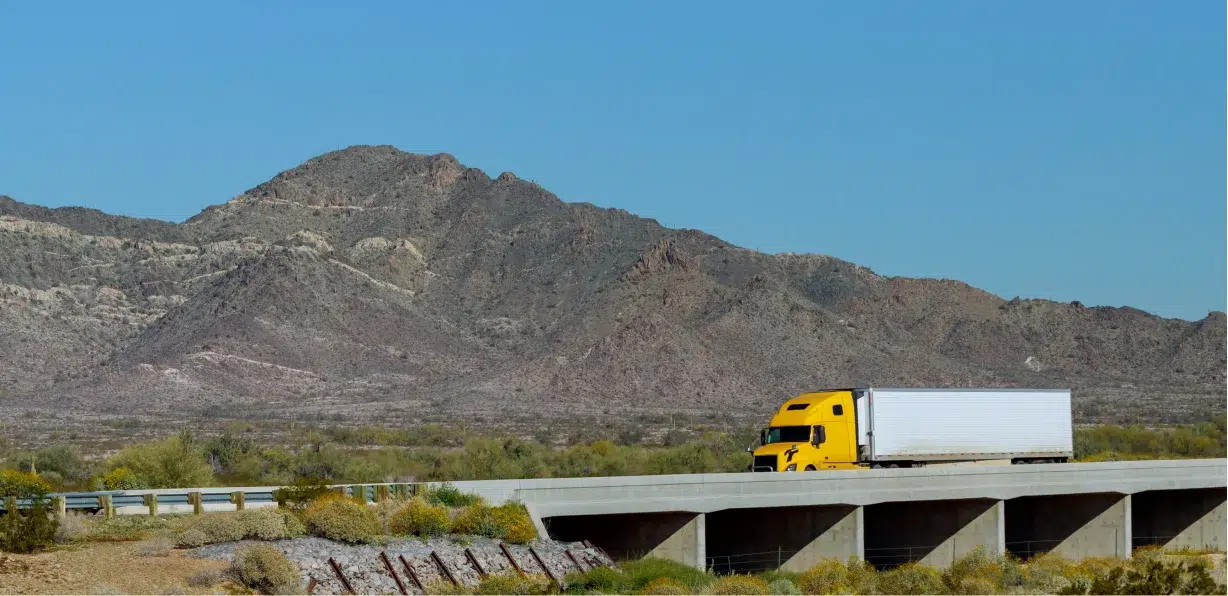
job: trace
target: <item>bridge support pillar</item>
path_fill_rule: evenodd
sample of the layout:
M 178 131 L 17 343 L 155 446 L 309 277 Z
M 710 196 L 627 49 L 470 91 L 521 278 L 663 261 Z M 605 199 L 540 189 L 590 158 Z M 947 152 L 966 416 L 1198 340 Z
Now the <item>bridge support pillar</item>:
M 1084 494 L 1020 497 L 1007 502 L 1006 530 L 1008 550 L 1024 558 L 1049 551 L 1072 560 L 1090 557 L 1107 557 L 1130 558 L 1132 548 L 1132 496 L 1115 493 L 1091 493 Z
M 1143 492 L 1132 495 L 1132 538 L 1134 547 L 1155 545 L 1167 548 L 1185 548 L 1224 551 L 1228 543 L 1228 492 L 1223 489 L 1193 489 L 1189 490 L 1164 490 Z
M 543 522 L 550 538 L 561 541 L 575 541 L 588 540 L 619 560 L 646 557 L 663 558 L 701 569 L 706 568 L 706 514 L 685 512 L 566 516 L 545 518 Z
M 889 567 L 913 561 L 943 569 L 981 546 L 989 556 L 1005 553 L 1005 514 L 1003 502 L 995 499 L 965 499 L 959 500 L 897 502 L 871 505 L 865 508 L 865 559 L 876 566 Z
M 725 510 L 708 514 L 707 525 L 707 548 L 709 562 L 717 573 L 760 571 L 779 568 L 790 571 L 804 571 L 825 558 L 847 559 L 851 557 L 863 558 L 864 524 L 864 508 L 851 505 L 829 505 Z

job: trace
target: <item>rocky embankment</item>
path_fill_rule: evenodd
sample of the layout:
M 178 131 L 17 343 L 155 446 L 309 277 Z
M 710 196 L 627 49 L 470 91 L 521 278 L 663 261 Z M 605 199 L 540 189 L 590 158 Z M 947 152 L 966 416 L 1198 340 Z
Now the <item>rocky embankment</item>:
M 423 587 L 442 582 L 475 586 L 485 574 L 519 573 L 541 574 L 561 581 L 568 573 L 614 564 L 606 553 L 585 543 L 570 543 L 539 540 L 527 545 L 514 545 L 479 537 L 393 540 L 380 545 L 351 545 L 315 537 L 305 537 L 271 542 L 299 567 L 308 594 L 425 594 Z M 249 541 L 242 541 L 208 545 L 189 552 L 194 557 L 233 560 L 236 550 Z

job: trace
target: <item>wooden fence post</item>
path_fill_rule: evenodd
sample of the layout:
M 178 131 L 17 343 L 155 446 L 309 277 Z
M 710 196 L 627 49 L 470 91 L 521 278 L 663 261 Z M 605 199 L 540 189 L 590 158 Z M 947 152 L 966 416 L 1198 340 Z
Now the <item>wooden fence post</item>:
M 241 511 L 245 510 L 245 493 L 241 491 L 236 491 L 231 493 L 231 501 L 235 506 L 237 511 Z
M 158 499 L 157 495 L 152 493 L 143 495 L 144 504 L 148 506 L 150 516 L 156 516 L 158 509 Z
M 100 495 L 98 498 L 99 507 L 102 511 L 105 519 L 111 519 L 115 514 L 111 495 Z
M 203 500 L 202 493 L 198 491 L 188 493 L 188 502 L 193 506 L 193 515 L 199 515 L 204 513 L 203 505 Z
M 389 498 L 389 485 L 379 485 L 375 487 L 375 493 L 374 498 L 377 503 L 387 501 Z
M 57 496 L 53 498 L 55 514 L 56 518 L 62 521 L 66 516 L 66 496 Z

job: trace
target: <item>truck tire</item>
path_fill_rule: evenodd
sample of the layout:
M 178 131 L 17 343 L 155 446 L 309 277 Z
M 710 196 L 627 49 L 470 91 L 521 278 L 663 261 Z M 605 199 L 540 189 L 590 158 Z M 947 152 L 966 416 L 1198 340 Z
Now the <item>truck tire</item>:
M 805 469 L 805 471 L 817 471 L 816 467 L 812 465 L 807 465 Z

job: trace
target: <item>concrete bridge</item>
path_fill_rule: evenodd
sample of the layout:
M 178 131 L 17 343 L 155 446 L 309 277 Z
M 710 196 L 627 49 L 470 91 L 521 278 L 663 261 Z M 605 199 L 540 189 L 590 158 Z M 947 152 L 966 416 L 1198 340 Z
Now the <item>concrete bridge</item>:
M 1010 552 L 1025 557 L 1050 551 L 1073 559 L 1094 556 L 1129 557 L 1133 548 L 1144 544 L 1225 551 L 1228 459 L 1152 461 L 1000 466 L 974 465 L 905 469 L 792 473 L 679 475 L 458 482 L 454 485 L 496 501 L 515 499 L 527 504 L 540 530 L 559 540 L 589 540 L 615 557 L 653 555 L 723 572 L 778 567 L 795 570 L 806 569 L 821 558 L 856 556 L 881 566 L 916 561 L 941 567 L 981 546 L 996 554 Z
M 515 499 L 527 505 L 541 533 L 563 541 L 589 540 L 616 558 L 653 555 L 719 571 L 745 571 L 781 567 L 792 570 L 806 569 L 820 558 L 856 556 L 881 566 L 917 561 L 941 567 L 983 545 L 990 553 L 1013 553 L 1025 557 L 1051 551 L 1073 559 L 1092 556 L 1129 557 L 1134 546 L 1154 545 L 1225 551 L 1228 459 L 1181 460 L 1001 466 L 972 465 L 899 469 L 789 473 L 673 475 L 474 481 L 453 482 L 456 487 L 496 503 Z M 56 494 L 60 508 L 98 511 L 104 502 L 118 514 L 214 511 L 277 505 L 272 496 L 277 487 L 230 487 Z M 372 501 L 392 490 L 411 489 L 404 485 L 347 485 L 346 491 Z

